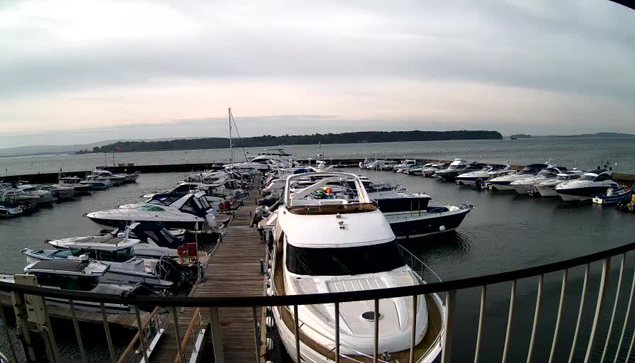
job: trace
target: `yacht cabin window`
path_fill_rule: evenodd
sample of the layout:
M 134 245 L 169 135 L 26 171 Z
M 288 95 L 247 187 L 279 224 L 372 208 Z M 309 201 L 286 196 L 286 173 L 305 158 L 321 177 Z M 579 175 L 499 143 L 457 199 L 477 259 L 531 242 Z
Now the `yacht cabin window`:
M 313 248 L 297 247 L 286 243 L 286 267 L 292 273 L 300 275 L 325 276 L 358 275 L 390 271 L 405 265 L 396 240 L 391 242 L 374 245 L 342 248 Z
M 132 247 L 114 251 L 98 250 L 86 248 L 70 248 L 71 254 L 74 256 L 78 257 L 86 253 L 91 259 L 96 259 L 101 261 L 116 262 L 125 262 L 130 260 L 135 257 L 133 252 Z
M 39 273 L 35 273 L 39 285 L 47 287 L 54 287 L 66 290 L 72 290 L 89 291 L 95 288 L 99 282 L 99 276 L 72 276 L 57 274 Z

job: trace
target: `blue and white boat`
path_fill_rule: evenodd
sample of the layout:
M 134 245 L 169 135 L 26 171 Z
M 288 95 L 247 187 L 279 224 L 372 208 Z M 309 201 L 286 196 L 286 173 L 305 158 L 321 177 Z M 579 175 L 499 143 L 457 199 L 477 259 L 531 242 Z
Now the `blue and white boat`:
M 618 203 L 632 199 L 633 191 L 631 188 L 619 188 L 617 189 L 609 188 L 606 193 L 595 196 L 592 200 L 594 204 L 605 205 L 617 205 Z

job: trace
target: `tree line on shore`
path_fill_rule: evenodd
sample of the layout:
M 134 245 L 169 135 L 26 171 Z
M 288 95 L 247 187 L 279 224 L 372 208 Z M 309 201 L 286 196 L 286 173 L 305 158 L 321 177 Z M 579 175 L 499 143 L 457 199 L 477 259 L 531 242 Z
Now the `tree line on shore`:
M 234 147 L 261 147 L 287 145 L 330 144 L 359 143 L 398 142 L 411 141 L 473 140 L 496 139 L 503 139 L 502 135 L 498 131 L 472 130 L 442 131 L 379 131 L 336 133 L 301 135 L 287 135 L 277 136 L 267 135 L 237 139 L 232 140 Z M 94 147 L 92 153 L 119 152 L 159 151 L 229 148 L 229 138 L 210 137 L 212 138 L 183 139 L 156 141 L 121 141 L 99 147 Z

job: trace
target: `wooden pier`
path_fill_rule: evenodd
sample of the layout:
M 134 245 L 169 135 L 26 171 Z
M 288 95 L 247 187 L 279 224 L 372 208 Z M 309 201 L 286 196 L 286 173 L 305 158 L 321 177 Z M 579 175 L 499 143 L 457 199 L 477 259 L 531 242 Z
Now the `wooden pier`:
M 262 296 L 264 292 L 264 279 L 260 269 L 260 260 L 265 258 L 266 248 L 256 230 L 250 228 L 251 214 L 255 207 L 255 195 L 258 191 L 255 187 L 250 190 L 252 196 L 245 199 L 244 206 L 237 210 L 233 219 L 223 233 L 222 241 L 218 245 L 205 266 L 205 279 L 194 287 L 189 296 L 204 297 L 241 296 Z M 255 352 L 259 351 L 256 326 L 261 316 L 261 309 L 243 308 L 219 308 L 218 310 L 206 308 L 179 308 L 178 321 L 179 338 L 182 342 L 182 353 L 187 362 L 193 353 L 196 332 L 192 334 L 192 326 L 207 328 L 209 336 L 209 323 L 213 313 L 220 320 L 220 334 L 223 344 L 222 352 L 215 347 L 216 354 L 223 354 L 226 362 L 255 362 L 261 359 Z M 149 359 L 153 362 L 170 363 L 178 361 L 177 336 L 173 316 L 167 322 L 164 335 Z M 203 356 L 211 354 L 207 349 L 198 353 Z

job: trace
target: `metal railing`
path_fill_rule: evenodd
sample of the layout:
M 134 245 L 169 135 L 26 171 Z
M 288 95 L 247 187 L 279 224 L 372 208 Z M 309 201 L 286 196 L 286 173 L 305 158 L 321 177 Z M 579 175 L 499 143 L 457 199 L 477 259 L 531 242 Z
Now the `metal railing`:
M 11 292 L 18 303 L 26 298 L 40 297 L 66 299 L 70 304 L 87 301 L 101 303 L 104 328 L 109 344 L 110 361 L 128 361 L 135 345 L 140 352 L 133 361 L 137 362 L 141 356 L 145 362 L 151 361 L 152 344 L 146 330 L 149 324 L 141 319 L 139 306 L 165 307 L 172 310 L 175 330 L 179 332 L 179 322 L 176 313 L 177 308 L 191 307 L 198 308 L 184 337 L 175 334 L 179 349 L 178 360 L 186 359 L 182 350 L 185 346 L 183 342 L 196 336 L 209 324 L 215 342 L 222 342 L 218 311 L 218 307 L 248 307 L 254 309 L 266 307 L 290 307 L 294 317 L 298 316 L 298 307 L 302 305 L 334 304 L 337 316 L 341 304 L 356 301 L 374 301 L 375 313 L 379 313 L 379 302 L 383 299 L 411 297 L 415 303 L 419 297 L 444 292 L 445 318 L 442 340 L 443 345 L 442 362 L 450 362 L 453 350 L 454 321 L 456 314 L 457 290 L 480 288 L 480 305 L 474 359 L 474 363 L 482 360 L 482 341 L 488 286 L 501 283 L 509 283 L 511 287 L 508 318 L 503 347 L 502 362 L 508 361 L 511 334 L 517 301 L 517 280 L 538 276 L 535 307 L 527 357 L 528 363 L 535 356 L 538 322 L 543 310 L 544 278 L 546 274 L 557 272 L 562 274 L 555 327 L 550 348 L 549 361 L 554 361 L 557 344 L 562 334 L 562 314 L 568 282 L 568 276 L 571 269 L 580 266 L 584 267 L 584 276 L 578 312 L 573 334 L 573 340 L 569 348 L 569 361 L 573 361 L 581 335 L 588 339 L 584 349 L 584 362 L 590 362 L 598 358 L 591 354 L 601 349 L 601 362 L 607 361 L 611 355 L 615 363 L 627 350 L 627 360 L 631 353 L 635 340 L 633 331 L 627 331 L 635 287 L 635 272 L 626 273 L 626 254 L 635 249 L 635 242 L 626 245 L 568 260 L 512 271 L 457 280 L 394 288 L 344 292 L 338 293 L 283 296 L 235 297 L 155 297 L 149 296 L 127 297 L 43 288 L 34 286 L 5 283 L 0 283 L 0 291 Z M 112 347 L 108 318 L 103 306 L 110 303 L 134 306 L 139 333 L 137 338 L 121 357 L 115 357 Z M 596 261 L 602 265 L 591 327 L 582 335 L 582 315 L 587 303 L 590 282 L 591 266 Z M 619 275 L 616 281 L 616 292 L 612 303 L 606 299 L 609 283 L 610 267 L 613 259 L 619 259 Z M 616 322 L 621 294 L 625 294 L 622 286 L 627 284 L 624 275 L 632 275 L 624 319 L 621 326 Z M 600 317 L 605 307 L 610 308 L 610 315 L 605 312 L 609 328 L 607 335 L 603 340 L 599 335 Z M 83 362 L 87 361 L 76 314 L 71 314 Z M 335 319 L 335 360 L 340 361 L 340 340 L 339 319 Z M 377 349 L 381 336 L 379 324 L 375 323 L 374 335 L 375 345 L 374 362 L 381 362 Z M 222 344 L 215 344 L 217 361 L 224 362 Z M 617 341 L 620 337 L 615 351 L 609 353 L 609 340 Z M 209 307 L 210 315 L 209 320 L 197 312 L 207 311 Z M 302 356 L 301 344 L 297 344 L 296 356 Z M 7 320 L 2 318 L 4 331 L 9 331 Z M 299 321 L 295 319 L 295 331 L 300 331 Z M 256 345 L 256 356 L 263 356 Z M 196 348 L 195 355 L 201 352 Z M 44 307 L 46 321 L 48 316 Z M 244 349 L 253 349 L 249 345 Z M 18 360 L 14 353 L 13 360 Z

